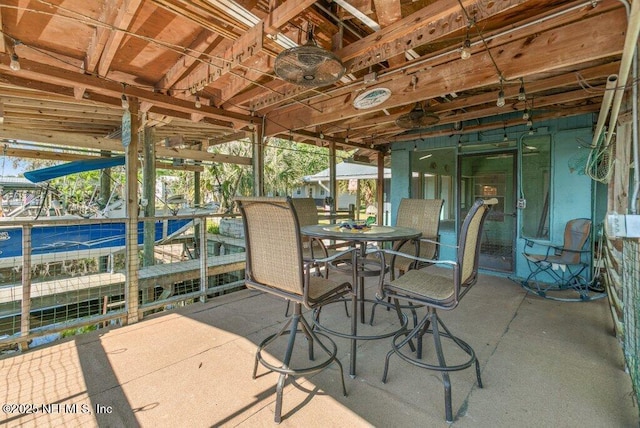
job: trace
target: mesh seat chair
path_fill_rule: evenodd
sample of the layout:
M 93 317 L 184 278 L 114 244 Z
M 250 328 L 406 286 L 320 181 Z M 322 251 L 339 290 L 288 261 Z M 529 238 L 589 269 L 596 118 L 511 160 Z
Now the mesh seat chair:
M 387 254 L 393 256 L 403 256 L 420 263 L 448 266 L 452 268 L 449 276 L 432 272 L 433 266 L 422 269 L 411 269 L 397 279 L 386 280 L 381 278 L 377 295 L 378 300 L 390 297 L 396 301 L 400 300 L 427 307 L 426 314 L 410 332 L 399 332 L 394 336 L 391 349 L 386 356 L 382 381 L 386 383 L 390 358 L 394 353 L 406 361 L 419 367 L 440 372 L 442 376 L 445 390 L 445 410 L 447 423 L 453 421 L 449 372 L 468 368 L 475 363 L 478 386 L 482 387 L 479 364 L 474 351 L 469 344 L 452 334 L 439 317 L 437 310 L 453 310 L 477 281 L 478 263 L 482 228 L 490 207 L 498 202 L 496 198 L 485 201 L 480 199 L 475 202 L 468 213 L 461 227 L 457 249 L 457 257 L 455 261 L 443 261 L 424 259 L 390 250 L 380 250 L 383 257 Z M 468 354 L 464 363 L 448 364 L 443 351 L 442 338 L 449 339 L 453 345 Z M 426 334 L 432 334 L 435 348 L 435 357 L 433 362 L 422 359 L 422 337 Z M 404 347 L 411 344 L 414 338 L 418 340 L 417 353 L 411 353 Z M 455 349 L 449 347 L 448 352 L 454 353 Z
M 444 201 L 440 199 L 417 199 L 403 198 L 398 208 L 396 220 L 396 226 L 407 227 L 423 232 L 420 239 L 414 240 L 408 240 L 396 242 L 393 249 L 398 252 L 425 259 L 433 260 L 438 258 L 438 250 L 440 215 Z M 413 268 L 424 267 L 431 263 L 423 263 L 407 257 L 393 255 L 390 259 L 389 267 L 391 279 L 395 279 L 395 273 L 397 269 L 399 275 Z M 375 303 L 371 313 L 370 324 L 373 324 L 375 313 Z M 418 322 L 416 313 L 413 309 L 414 324 Z
M 314 198 L 292 198 L 291 200 L 298 217 L 299 225 L 301 226 L 315 225 L 319 223 L 319 219 L 317 207 Z M 335 251 L 329 251 L 322 240 L 304 236 L 302 237 L 303 249 L 303 258 L 306 260 L 312 260 L 316 258 L 323 258 L 327 257 L 331 254 L 335 254 Z M 328 275 L 328 269 L 325 270 L 325 275 Z
M 531 273 L 521 284 L 525 290 L 549 299 L 569 301 L 584 301 L 604 297 L 602 293 L 591 293 L 590 284 L 583 275 L 590 265 L 584 259 L 584 255 L 589 254 L 591 249 L 586 248 L 590 236 L 592 223 L 590 219 L 578 218 L 567 222 L 564 232 L 564 242 L 562 246 L 550 245 L 529 240 L 526 241 L 525 250 L 523 254 L 528 262 Z M 542 254 L 530 253 L 526 250 L 540 246 Z M 564 291 L 574 291 L 578 294 L 568 293 Z
M 280 422 L 281 418 L 283 390 L 287 376 L 307 375 L 320 371 L 334 362 L 339 366 L 343 391 L 346 397 L 346 392 L 342 365 L 336 356 L 337 350 L 335 343 L 327 336 L 312 329 L 302 314 L 302 308 L 318 308 L 325 304 L 334 302 L 350 292 L 351 284 L 347 282 L 339 283 L 331 281 L 321 276 L 312 275 L 314 263 L 324 263 L 327 259 L 305 262 L 303 258 L 302 244 L 297 215 L 289 198 L 236 198 L 244 221 L 246 245 L 246 274 L 245 281 L 247 286 L 282 298 L 293 303 L 294 307 L 293 312 L 287 319 L 280 331 L 266 338 L 258 345 L 252 378 L 256 378 L 258 363 L 270 370 L 280 374 L 276 389 L 276 400 L 275 421 Z M 327 354 L 327 358 L 320 362 L 314 362 L 309 366 L 301 368 L 290 367 L 297 332 L 304 334 L 308 342 L 309 360 L 314 360 L 314 342 Z M 263 358 L 262 352 L 282 336 L 289 336 L 281 365 L 273 364 Z M 317 337 L 322 336 L 328 347 Z
M 300 227 L 305 226 L 318 224 L 320 219 L 318 214 L 318 210 L 314 198 L 291 198 L 292 203 L 297 215 Z M 323 241 L 317 238 L 302 236 L 302 241 L 303 261 L 309 262 L 335 255 L 338 251 L 327 248 Z M 324 267 L 324 275 L 327 279 L 329 275 L 329 267 L 328 263 L 323 263 Z M 316 273 L 320 274 L 320 267 L 318 263 L 315 263 Z M 286 308 L 285 315 L 287 315 L 291 304 L 288 300 Z M 345 302 L 345 310 L 348 314 L 346 300 Z M 348 254 L 343 257 L 349 258 Z
M 418 247 L 419 254 L 416 254 L 416 245 L 411 241 L 404 241 L 396 243 L 394 250 L 424 259 L 437 259 L 438 253 L 438 248 L 440 216 L 444 200 L 440 199 L 415 199 L 403 198 L 400 203 L 397 214 L 396 223 L 397 226 L 407 227 L 421 231 L 422 235 Z M 402 274 L 412 268 L 419 268 L 430 264 L 417 261 L 403 256 L 393 256 L 390 261 L 390 267 L 392 278 L 395 278 L 395 270 Z

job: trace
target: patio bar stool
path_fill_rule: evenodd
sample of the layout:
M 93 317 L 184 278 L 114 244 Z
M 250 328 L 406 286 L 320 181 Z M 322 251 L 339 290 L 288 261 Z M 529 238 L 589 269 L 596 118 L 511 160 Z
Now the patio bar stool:
M 444 201 L 443 199 L 425 199 L 403 198 L 400 202 L 397 213 L 396 226 L 407 227 L 418 230 L 422 233 L 422 237 L 415 240 L 405 240 L 396 242 L 392 248 L 396 251 L 425 259 L 433 260 L 438 258 L 440 215 Z M 400 276 L 411 269 L 424 267 L 432 263 L 421 262 L 402 256 L 391 256 L 389 264 L 391 279 L 395 279 L 397 270 Z M 407 307 L 412 311 L 414 325 L 417 324 L 417 315 L 413 306 L 410 303 Z M 373 324 L 375 314 L 376 304 L 371 309 L 370 324 Z
M 322 276 L 312 275 L 315 264 L 328 262 L 332 258 L 304 261 L 301 237 L 296 212 L 289 198 L 274 198 L 256 197 L 254 198 L 236 198 L 244 221 L 246 245 L 246 268 L 245 281 L 247 286 L 284 299 L 294 304 L 292 314 L 287 317 L 280 330 L 264 339 L 258 346 L 254 362 L 253 379 L 257 376 L 258 363 L 270 370 L 279 374 L 276 390 L 275 422 L 281 422 L 283 388 L 288 376 L 302 376 L 312 374 L 324 369 L 335 362 L 339 367 L 343 392 L 346 397 L 346 391 L 342 365 L 337 357 L 337 347 L 334 341 L 324 334 L 313 329 L 305 319 L 301 308 L 313 309 L 339 300 L 351 291 L 351 284 L 347 282 L 334 282 Z M 290 367 L 297 333 L 303 334 L 308 343 L 308 360 L 314 362 L 305 367 Z M 277 355 L 277 346 L 273 346 L 279 337 L 288 336 L 287 344 L 280 364 L 267 361 L 262 352 L 268 348 L 271 355 Z M 327 355 L 322 361 L 314 361 L 314 344 L 318 345 Z M 350 253 L 354 250 L 347 250 L 342 253 L 336 253 L 335 258 Z
M 440 272 L 433 272 L 433 266 L 422 269 L 413 269 L 396 279 L 380 280 L 377 295 L 379 300 L 391 297 L 396 303 L 401 300 L 426 307 L 426 314 L 410 332 L 398 332 L 392 340 L 392 348 L 386 356 L 382 381 L 386 383 L 390 358 L 394 354 L 415 366 L 441 372 L 445 391 L 445 413 L 447 422 L 453 421 L 449 372 L 465 369 L 475 364 L 478 386 L 482 387 L 479 363 L 472 347 L 465 341 L 452 334 L 438 315 L 437 310 L 453 310 L 477 281 L 479 253 L 482 228 L 490 207 L 498 202 L 496 198 L 488 200 L 477 199 L 462 224 L 457 249 L 456 261 L 442 260 L 428 260 L 391 250 L 380 250 L 382 257 L 386 255 L 406 257 L 421 263 L 447 266 L 451 268 L 450 275 L 445 275 Z M 407 351 L 405 346 L 411 345 L 413 339 L 418 339 L 429 333 L 433 338 L 436 362 L 422 360 L 421 340 L 418 346 L 417 354 Z M 450 357 L 457 348 L 468 355 L 464 362 L 448 363 L 443 349 L 442 338 L 449 340 L 453 347 L 447 347 L 447 353 Z

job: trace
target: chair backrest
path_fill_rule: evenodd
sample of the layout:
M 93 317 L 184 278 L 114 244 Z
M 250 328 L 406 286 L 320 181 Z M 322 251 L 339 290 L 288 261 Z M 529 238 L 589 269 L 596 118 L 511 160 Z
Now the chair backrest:
M 292 198 L 291 201 L 294 207 L 297 214 L 300 226 L 317 225 L 319 222 L 318 210 L 314 198 Z
M 246 244 L 246 263 L 245 278 L 247 285 L 287 297 L 292 297 L 297 300 L 302 299 L 304 288 L 302 252 L 298 219 L 290 199 L 284 198 L 251 197 L 253 198 L 236 198 L 243 218 Z
M 496 198 L 487 200 L 477 199 L 464 219 L 460 232 L 458 251 L 459 273 L 459 277 L 458 281 L 459 285 L 468 287 L 476 282 L 477 278 L 482 228 L 490 208 L 498 202 Z
M 582 250 L 589 238 L 592 224 L 591 220 L 583 218 L 569 220 L 565 226 L 563 250 L 560 255 L 560 258 L 568 264 L 579 264 L 581 260 L 581 255 L 578 251 Z M 565 251 L 567 250 L 574 250 L 572 251 Z
M 440 199 L 418 199 L 402 198 L 398 209 L 396 221 L 396 226 L 407 227 L 418 230 L 422 232 L 422 237 L 437 240 L 439 231 L 440 219 L 440 214 L 444 200 Z M 420 242 L 420 257 L 431 259 L 435 258 L 437 248 L 436 244 Z

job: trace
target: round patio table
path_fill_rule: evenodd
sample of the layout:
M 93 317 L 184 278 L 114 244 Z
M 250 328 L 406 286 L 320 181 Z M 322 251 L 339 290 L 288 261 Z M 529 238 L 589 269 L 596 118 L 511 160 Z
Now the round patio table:
M 353 277 L 352 302 L 351 330 L 349 334 L 345 334 L 330 330 L 317 323 L 318 328 L 332 334 L 351 339 L 350 377 L 356 377 L 356 356 L 357 340 L 367 340 L 378 339 L 393 336 L 396 332 L 373 336 L 358 336 L 357 329 L 358 311 L 360 314 L 361 322 L 364 323 L 364 276 L 385 275 L 386 269 L 368 270 L 366 266 L 376 262 L 366 258 L 367 245 L 372 242 L 387 242 L 400 241 L 418 238 L 421 236 L 421 231 L 405 227 L 387 226 L 379 226 L 375 225 L 362 229 L 347 229 L 336 225 L 320 224 L 300 227 L 302 235 L 322 239 L 348 241 L 357 243 L 359 247 L 356 264 L 351 267 Z M 406 322 L 401 327 L 403 329 Z

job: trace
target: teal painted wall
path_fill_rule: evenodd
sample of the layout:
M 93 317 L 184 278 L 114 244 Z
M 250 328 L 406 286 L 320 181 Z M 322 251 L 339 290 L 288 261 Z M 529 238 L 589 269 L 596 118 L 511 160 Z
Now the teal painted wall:
M 596 186 L 584 173 L 583 169 L 592 135 L 592 128 L 595 118 L 589 114 L 580 116 L 544 122 L 535 123 L 536 133 L 550 135 L 552 140 L 551 178 L 550 203 L 550 243 L 562 245 L 564 228 L 567 221 L 573 218 L 583 217 L 592 219 L 596 226 L 604 216 L 602 200 L 606 200 L 606 189 L 598 185 L 598 202 L 594 198 Z M 467 134 L 461 137 L 456 136 L 427 139 L 423 138 L 393 145 L 391 156 L 392 177 L 391 182 L 391 201 L 392 224 L 395 220 L 395 213 L 400 200 L 405 197 L 410 197 L 411 179 L 411 154 L 415 149 L 420 150 L 455 147 L 459 144 L 501 142 L 505 131 L 500 129 L 480 134 Z M 518 211 L 518 221 L 516 245 L 515 277 L 527 277 L 529 268 L 522 254 L 526 242 L 520 235 L 520 215 Z M 529 133 L 524 126 L 506 128 L 507 137 L 518 141 Z M 441 239 L 443 243 L 453 245 L 457 243 L 456 232 L 452 230 L 441 230 Z M 451 259 L 455 257 L 454 249 L 443 247 L 441 254 L 441 259 Z M 594 206 L 597 211 L 594 216 Z

